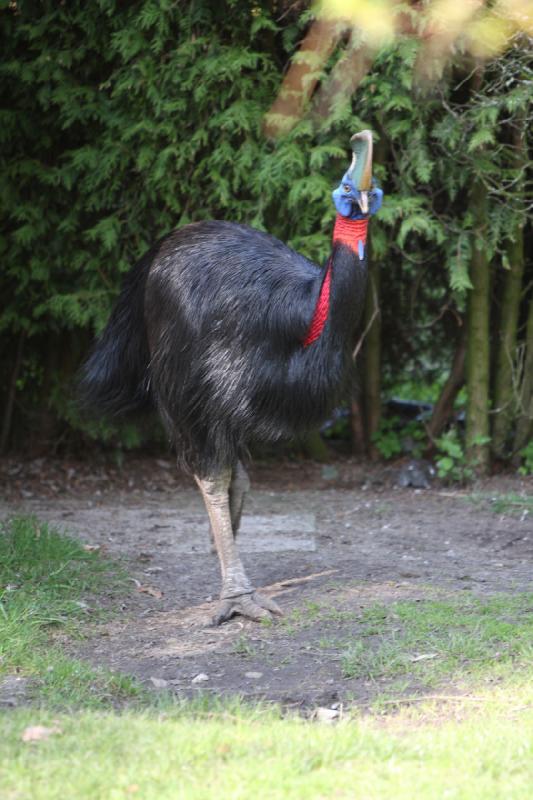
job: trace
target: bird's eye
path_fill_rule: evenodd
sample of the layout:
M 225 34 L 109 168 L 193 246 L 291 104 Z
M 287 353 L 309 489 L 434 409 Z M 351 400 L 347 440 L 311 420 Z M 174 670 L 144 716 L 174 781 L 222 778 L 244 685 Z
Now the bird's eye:
M 351 186 L 348 184 L 344 184 L 343 187 L 344 192 L 348 193 L 349 192 L 351 191 Z

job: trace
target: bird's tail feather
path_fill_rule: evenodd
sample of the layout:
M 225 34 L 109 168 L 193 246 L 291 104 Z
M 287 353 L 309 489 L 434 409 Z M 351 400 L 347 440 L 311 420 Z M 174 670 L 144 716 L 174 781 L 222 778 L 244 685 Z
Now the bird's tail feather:
M 78 398 L 81 408 L 88 413 L 115 417 L 149 410 L 152 405 L 150 387 L 149 362 L 150 358 L 144 314 L 144 295 L 146 280 L 152 257 L 150 252 L 128 273 L 107 325 L 95 344 L 87 360 L 82 367 L 78 383 Z

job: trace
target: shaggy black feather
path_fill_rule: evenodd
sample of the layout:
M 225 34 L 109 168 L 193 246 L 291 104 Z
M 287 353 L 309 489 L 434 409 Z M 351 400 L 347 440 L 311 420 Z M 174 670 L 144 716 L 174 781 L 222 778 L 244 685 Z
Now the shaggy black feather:
M 144 315 L 145 289 L 148 273 L 157 251 L 157 244 L 126 274 L 121 290 L 104 331 L 96 341 L 88 358 L 82 368 L 78 384 L 78 401 L 82 409 L 87 412 L 116 417 L 150 410 L 153 406 L 149 385 L 149 366 L 150 356 Z
M 161 416 L 182 466 L 200 476 L 213 474 L 218 468 L 234 464 L 251 440 L 272 441 L 288 438 L 319 425 L 328 415 L 350 377 L 352 335 L 363 305 L 366 269 L 359 257 L 343 245 L 335 246 L 332 256 L 331 302 L 328 320 L 320 337 L 308 347 L 303 346 L 326 272 L 270 235 L 242 225 L 218 221 L 191 224 L 165 237 L 130 273 L 107 326 L 85 367 L 82 387 L 86 402 L 104 413 L 120 414 L 154 404 Z

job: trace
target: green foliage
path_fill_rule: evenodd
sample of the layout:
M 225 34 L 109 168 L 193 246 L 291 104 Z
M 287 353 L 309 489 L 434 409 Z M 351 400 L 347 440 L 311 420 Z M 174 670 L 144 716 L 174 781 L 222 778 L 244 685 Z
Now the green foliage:
M 327 440 L 342 439 L 349 440 L 351 435 L 350 420 L 349 416 L 347 415 L 340 415 L 330 424 L 329 424 L 325 430 L 321 430 L 321 436 Z
M 463 484 L 472 480 L 475 475 L 475 463 L 467 459 L 464 443 L 458 432 L 457 428 L 452 428 L 439 438 L 435 440 L 435 442 L 439 456 L 436 461 L 436 465 L 438 477 L 450 483 L 455 482 Z M 489 444 L 490 437 L 477 437 L 472 444 L 479 445 Z
M 520 475 L 524 476 L 528 476 L 533 475 L 533 439 L 519 452 L 519 454 L 523 460 L 521 465 L 518 471 Z
M 399 434 L 395 427 L 400 420 L 396 417 L 381 419 L 379 430 L 373 435 L 373 440 L 378 450 L 385 459 L 389 459 L 400 454 L 402 451 L 401 439 Z
M 276 234 L 315 260 L 327 257 L 333 210 L 326 199 L 346 160 L 346 135 L 314 139 L 305 128 L 273 147 L 261 134 L 262 119 L 276 93 L 287 51 L 267 46 L 279 28 L 266 5 L 244 2 L 221 4 L 200 0 L 177 4 L 146 1 L 119 6 L 112 0 L 91 4 L 18 3 L 2 10 L 0 22 L 6 47 L 0 72 L 4 110 L 0 134 L 0 194 L 7 213 L 0 240 L 3 262 L 0 289 L 7 300 L 0 315 L 0 334 L 4 332 L 4 348 L 24 332 L 25 342 L 20 377 L 38 419 L 47 405 L 68 424 L 81 425 L 71 404 L 65 402 L 66 385 L 94 333 L 103 327 L 124 272 L 162 234 L 196 219 L 223 218 L 248 223 Z M 284 37 L 296 42 L 301 23 L 294 13 L 285 20 Z M 6 359 L 2 383 L 7 387 L 15 365 Z M 41 365 L 38 373 L 31 367 L 35 360 Z M 50 334 L 58 334 L 52 348 Z M 85 425 L 88 436 L 96 432 Z
M 14 374 L 25 400 L 14 407 L 21 442 L 27 427 L 43 430 L 43 415 L 62 420 L 62 427 L 84 427 L 72 408 L 70 382 L 94 332 L 102 329 L 125 271 L 160 236 L 181 225 L 207 218 L 230 219 L 267 230 L 320 263 L 328 256 L 334 210 L 328 196 L 347 166 L 348 135 L 365 126 L 376 131 L 376 175 L 383 182 L 387 199 L 381 214 L 372 222 L 372 249 L 383 265 L 383 358 L 386 382 L 396 383 L 400 373 L 443 375 L 451 356 L 450 317 L 440 313 L 445 302 L 453 313 L 461 313 L 468 288 L 473 222 L 467 210 L 468 191 L 476 176 L 490 186 L 490 230 L 483 244 L 495 256 L 502 252 L 510 221 L 526 212 L 516 187 L 519 170 L 512 163 L 508 120 L 527 113 L 531 69 L 524 48 L 517 47 L 486 69 L 481 86 L 473 89 L 469 65 L 460 66 L 433 92 L 423 96 L 412 89 L 418 44 L 409 38 L 381 51 L 350 103 L 341 104 L 317 126 L 305 118 L 284 138 L 274 143 L 262 136 L 263 118 L 279 89 L 285 67 L 313 14 L 296 3 L 281 15 L 271 3 L 240 0 L 224 3 L 202 0 L 167 1 L 38 3 L 23 0 L 2 6 L 0 21 L 4 50 L 0 73 L 0 201 L 6 211 L 0 232 L 1 274 L 0 348 L 7 354 L 0 368 L 3 408 Z M 24 341 L 20 367 L 16 367 L 17 342 Z M 87 436 L 101 435 L 86 427 Z
M 473 473 L 468 465 L 463 443 L 460 438 L 456 428 L 453 428 L 436 440 L 437 450 L 440 454 L 436 461 L 436 465 L 438 477 L 446 481 L 453 482 L 464 482 L 473 478 Z
M 438 400 L 444 381 L 444 376 L 441 375 L 433 380 L 422 381 L 403 376 L 398 382 L 390 386 L 389 390 L 391 395 L 396 399 L 414 401 L 420 403 L 434 403 Z M 430 373 L 429 367 L 425 372 L 428 377 Z
M 377 432 L 373 435 L 372 439 L 381 455 L 386 459 L 391 459 L 404 453 L 408 453 L 418 459 L 422 454 L 424 449 L 425 432 L 421 423 L 415 420 L 402 424 L 400 418 L 396 416 L 382 418 Z

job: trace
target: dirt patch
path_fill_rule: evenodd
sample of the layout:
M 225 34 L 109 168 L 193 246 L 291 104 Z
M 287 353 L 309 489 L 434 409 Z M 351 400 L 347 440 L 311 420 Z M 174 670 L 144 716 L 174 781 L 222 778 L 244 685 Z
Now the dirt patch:
M 31 688 L 31 683 L 29 679 L 18 675 L 5 675 L 0 680 L 0 710 L 8 708 L 14 708 L 28 703 L 29 691 Z
M 330 705 L 354 700 L 363 703 L 385 687 L 370 681 L 343 678 L 341 648 L 361 638 L 361 612 L 373 604 L 426 597 L 436 591 L 486 594 L 532 588 L 533 522 L 530 514 L 491 510 L 490 496 L 504 493 L 533 494 L 532 482 L 509 477 L 494 479 L 467 491 L 398 489 L 394 468 L 373 468 L 348 460 L 327 468 L 312 464 L 259 465 L 252 470 L 252 487 L 240 542 L 249 577 L 277 600 L 286 613 L 286 619 L 269 627 L 237 619 L 217 629 L 208 626 L 220 585 L 217 558 L 210 552 L 206 518 L 201 501 L 190 480 L 178 476 L 169 460 L 131 460 L 123 467 L 47 461 L 19 462 L 7 460 L 0 464 L 5 499 L 1 514 L 32 513 L 67 529 L 89 545 L 101 547 L 124 560 L 132 577 L 131 588 L 113 621 L 89 627 L 86 640 L 67 644 L 71 654 L 135 675 L 149 687 L 166 688 L 188 697 L 199 692 L 226 693 L 277 700 L 289 705 Z

